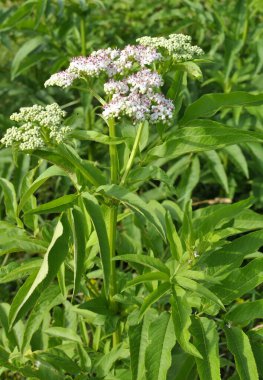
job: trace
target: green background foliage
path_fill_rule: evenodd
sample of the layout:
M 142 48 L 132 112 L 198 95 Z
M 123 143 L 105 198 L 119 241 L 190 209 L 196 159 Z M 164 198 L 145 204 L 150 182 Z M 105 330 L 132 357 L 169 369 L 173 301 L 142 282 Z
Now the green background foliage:
M 56 151 L 36 151 L 31 156 L 4 149 L 0 150 L 0 237 L 0 348 L 0 379 L 33 379 L 178 380 L 207 379 L 254 380 L 263 378 L 262 303 L 263 260 L 261 250 L 263 243 L 263 149 L 262 145 L 263 115 L 262 75 L 263 55 L 263 16 L 261 0 L 162 0 L 104 0 L 47 0 L 9 1 L 1 2 L 0 15 L 1 60 L 0 65 L 0 135 L 13 124 L 8 117 L 22 106 L 58 102 L 67 112 L 67 124 L 72 127 L 71 144 L 59 147 Z M 135 127 L 122 121 L 117 127 L 117 138 L 107 137 L 107 128 L 99 116 L 99 103 L 83 84 L 67 91 L 54 87 L 45 89 L 43 83 L 54 73 L 67 67 L 71 57 L 90 54 L 94 50 L 107 47 L 122 47 L 142 36 L 167 36 L 172 33 L 188 33 L 205 52 L 205 60 L 179 65 L 165 77 L 165 92 L 176 104 L 175 124 L 167 129 L 145 125 L 140 143 L 139 155 L 123 189 L 116 184 L 108 186 L 110 161 L 107 148 L 112 144 L 117 148 L 121 167 L 125 166 L 135 135 Z M 109 209 L 113 204 L 119 209 L 116 247 L 117 287 L 114 300 L 109 300 L 111 267 L 108 230 Z M 103 91 L 99 79 L 94 85 L 99 94 Z M 117 335 L 122 335 L 122 341 L 111 344 Z

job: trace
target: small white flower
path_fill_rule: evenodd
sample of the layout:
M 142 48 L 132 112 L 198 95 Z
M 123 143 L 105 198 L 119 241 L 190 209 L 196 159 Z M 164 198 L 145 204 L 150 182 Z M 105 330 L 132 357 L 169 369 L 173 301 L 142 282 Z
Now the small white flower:
M 10 119 L 22 124 L 18 127 L 12 127 L 7 130 L 1 141 L 6 147 L 14 145 L 18 147 L 21 150 L 29 150 L 38 149 L 44 147 L 46 143 L 46 139 L 56 143 L 62 142 L 65 138 L 70 129 L 69 127 L 61 126 L 66 113 L 55 103 L 54 103 L 45 107 L 38 105 L 34 105 L 31 107 L 22 107 L 19 112 L 11 115 Z
M 63 71 L 53 74 L 44 84 L 45 87 L 50 86 L 57 86 L 65 88 L 71 86 L 73 82 L 77 77 L 77 75 L 73 73 L 71 73 L 66 70 L 67 71 Z

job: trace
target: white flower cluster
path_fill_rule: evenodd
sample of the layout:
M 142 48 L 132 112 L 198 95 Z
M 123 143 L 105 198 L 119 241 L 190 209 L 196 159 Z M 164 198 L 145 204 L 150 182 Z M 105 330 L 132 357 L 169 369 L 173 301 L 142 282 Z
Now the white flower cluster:
M 65 126 L 60 127 L 66 114 L 56 103 L 54 103 L 45 107 L 39 105 L 35 105 L 31 107 L 21 107 L 19 113 L 15 113 L 11 115 L 10 119 L 22 124 L 20 127 L 12 127 L 8 129 L 2 139 L 0 140 L 6 147 L 16 145 L 21 150 L 30 150 L 42 148 L 46 143 L 47 140 L 52 142 L 59 143 L 63 141 L 70 128 Z
M 62 87 L 67 87 L 71 85 L 75 79 L 89 76 L 96 77 L 103 73 L 110 77 L 112 77 L 117 74 L 123 75 L 126 71 L 131 69 L 134 64 L 138 64 L 141 68 L 151 64 L 156 61 L 160 60 L 163 57 L 153 48 L 140 45 L 133 46 L 128 44 L 123 50 L 107 48 L 108 49 L 101 49 L 92 53 L 87 57 L 77 57 L 72 59 L 68 68 L 64 71 L 52 75 L 45 83 L 45 87 L 56 85 Z
M 166 50 L 175 60 L 180 62 L 192 60 L 195 56 L 199 56 L 205 53 L 203 51 L 200 47 L 191 44 L 192 40 L 190 36 L 182 34 L 169 34 L 169 38 L 159 37 L 147 37 L 149 36 L 142 37 L 136 40 L 141 45 L 149 47 L 158 49 L 159 48 Z
M 112 80 L 105 84 L 104 88 L 107 93 L 113 94 L 111 101 L 104 105 L 103 117 L 107 119 L 112 118 L 119 118 L 122 116 L 127 116 L 132 118 L 136 123 L 144 120 L 148 120 L 152 123 L 163 122 L 167 122 L 172 118 L 174 107 L 171 100 L 165 98 L 163 94 L 154 91 L 162 85 L 163 85 L 163 81 L 161 77 L 158 73 L 145 69 L 129 76 L 122 81 L 114 81 Z

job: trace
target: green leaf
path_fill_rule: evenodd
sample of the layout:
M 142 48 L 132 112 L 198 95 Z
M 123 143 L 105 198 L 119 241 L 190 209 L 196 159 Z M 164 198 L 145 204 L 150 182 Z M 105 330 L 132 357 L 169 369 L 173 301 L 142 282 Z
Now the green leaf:
M 183 117 L 180 121 L 180 124 L 183 125 L 188 124 L 192 120 L 202 117 L 210 117 L 223 108 L 237 107 L 244 106 L 255 106 L 263 104 L 263 94 L 256 95 L 245 92 L 241 92 L 223 93 L 205 94 L 198 99 L 187 107 Z
M 79 156 L 75 150 L 71 147 L 65 144 L 60 144 L 57 150 L 61 157 L 70 163 L 73 167 L 79 171 L 84 180 L 89 182 L 93 185 L 97 187 L 106 183 L 106 180 L 104 176 L 100 170 L 95 166 L 93 162 L 85 161 L 79 157 Z
M 67 209 L 72 207 L 76 202 L 79 195 L 80 194 L 68 194 L 46 203 L 39 206 L 31 210 L 26 211 L 23 215 L 42 214 L 59 213 L 66 210 Z
M 103 215 L 100 207 L 95 197 L 88 193 L 83 193 L 82 195 L 87 211 L 91 218 L 93 224 L 96 231 L 99 243 L 102 263 L 104 279 L 105 291 L 107 295 L 109 290 L 109 286 L 111 270 L 110 255 L 110 251 L 107 231 Z
M 204 359 L 196 358 L 195 359 L 200 380 L 221 380 L 220 371 L 219 348 L 219 338 L 216 327 L 216 324 L 213 320 L 201 317 L 203 318 L 193 318 L 192 322 L 191 331 L 194 337 L 194 344 Z
M 147 160 L 152 161 L 153 157 L 166 158 L 172 159 L 188 153 L 207 151 L 221 148 L 225 146 L 248 142 L 257 142 L 262 141 L 263 137 L 262 133 L 247 131 L 231 127 L 227 127 L 217 122 L 209 120 L 193 120 L 189 126 L 181 128 L 168 135 L 164 143 L 149 150 L 147 157 Z
M 228 181 L 226 173 L 223 165 L 217 152 L 212 150 L 213 151 L 208 151 L 203 153 L 205 157 L 206 158 L 212 174 L 213 174 L 216 180 L 218 180 L 219 184 L 222 186 L 226 193 L 229 193 Z
M 86 221 L 82 211 L 79 207 L 74 207 L 72 211 L 73 220 L 72 227 L 73 231 L 74 247 L 74 294 L 76 294 L 79 288 L 81 282 L 81 278 L 85 268 L 84 262 L 85 262 L 86 238 L 86 232 L 85 225 Z
M 157 217 L 150 207 L 136 194 L 130 192 L 125 188 L 114 184 L 112 185 L 100 186 L 97 190 L 98 192 L 103 194 L 112 199 L 117 200 L 129 207 L 133 210 L 136 211 L 145 216 L 146 219 L 153 225 L 165 240 L 165 235 L 161 224 Z
M 33 335 L 38 329 L 42 322 L 45 316 L 53 307 L 62 303 L 64 298 L 60 292 L 60 288 L 56 285 L 52 285 L 44 290 L 40 296 L 36 304 L 30 314 L 27 320 L 23 337 L 23 341 L 21 350 L 24 351 L 26 350 L 30 342 Z
M 140 309 L 139 319 L 140 318 L 142 318 L 145 313 L 150 306 L 154 303 L 156 302 L 165 294 L 170 290 L 170 283 L 165 283 L 160 285 L 150 294 L 150 295 L 146 297 Z
M 36 276 L 33 276 L 28 279 L 20 289 L 13 301 L 10 312 L 9 318 L 11 326 L 27 312 L 39 297 L 41 293 L 51 282 L 57 273 L 62 263 L 65 259 L 68 253 L 68 241 L 70 234 L 70 228 L 65 214 L 58 222 L 51 241 L 43 260 L 42 264 Z
M 133 280 L 129 281 L 125 284 L 125 289 L 129 287 L 131 287 L 144 282 L 153 281 L 164 281 L 169 282 L 169 278 L 170 279 L 168 275 L 163 273 L 164 272 L 149 272 L 142 275 L 136 276 Z
M 137 263 L 157 270 L 158 271 L 162 272 L 168 275 L 170 274 L 169 268 L 159 259 L 154 257 L 144 255 L 134 254 L 127 254 L 125 255 L 121 255 L 117 256 L 112 260 L 119 260 L 124 261 Z
M 230 205 L 218 205 L 213 207 L 210 212 L 203 216 L 194 219 L 193 226 L 197 232 L 199 237 L 202 237 L 207 234 L 212 230 L 216 228 L 219 224 L 221 225 L 227 221 L 233 219 L 244 210 L 249 207 L 253 204 L 253 198 L 249 198 L 244 200 L 243 200 Z
M 235 360 L 236 368 L 240 378 L 240 380 L 258 380 L 259 378 L 255 361 L 254 357 L 249 340 L 247 336 L 240 328 L 236 327 L 232 327 L 228 328 L 227 327 L 224 329 L 227 340 L 227 344 L 229 349 L 234 356 Z
M 233 322 L 236 324 L 241 324 L 239 325 L 245 326 L 255 319 L 263 319 L 263 299 L 262 299 L 250 302 L 245 302 L 241 304 L 235 305 L 231 310 L 227 312 L 225 316 L 226 320 Z
M 248 168 L 246 159 L 242 151 L 239 146 L 235 145 L 233 145 L 223 148 L 223 151 L 227 153 L 228 156 L 230 161 L 232 161 L 236 168 L 242 172 L 247 179 L 249 176 Z
M 181 287 L 196 293 L 200 296 L 208 299 L 219 306 L 224 310 L 224 306 L 222 302 L 215 294 L 205 287 L 204 286 L 189 278 L 184 277 L 180 276 L 175 276 L 175 280 Z
M 174 67 L 179 70 L 186 71 L 190 78 L 200 80 L 198 81 L 202 81 L 203 77 L 202 72 L 199 66 L 195 63 L 191 61 L 186 62 L 178 63 L 174 66 Z
M 114 145 L 121 144 L 125 142 L 125 138 L 114 137 L 110 137 L 101 133 L 96 131 L 86 130 L 73 130 L 73 131 L 69 133 L 69 136 L 79 140 L 93 141 L 108 145 Z
M 215 277 L 221 276 L 225 277 L 229 274 L 235 269 L 240 266 L 243 261 L 245 256 L 253 253 L 257 251 L 263 244 L 263 230 L 253 232 L 245 235 L 233 241 L 228 244 L 217 250 L 213 250 L 206 254 L 201 256 L 198 262 L 197 267 L 203 270 L 204 264 L 207 268 L 207 273 Z
M 263 257 L 253 259 L 250 263 L 243 267 L 232 270 L 230 274 L 225 279 L 221 281 L 220 285 L 214 285 L 209 288 L 222 300 L 224 304 L 228 304 L 237 298 L 238 298 L 249 292 L 251 290 L 255 288 L 263 282 Z
M 146 380 L 167 380 L 167 372 L 171 365 L 171 351 L 174 346 L 176 342 L 172 318 L 171 319 L 170 313 L 164 312 L 155 320 L 151 323 L 149 331 L 149 337 L 150 343 L 146 350 L 145 362 L 146 372 Z
M 4 198 L 6 213 L 9 218 L 14 221 L 16 221 L 17 213 L 17 206 L 16 193 L 14 187 L 12 183 L 6 179 L 2 178 L 0 178 L 0 185 L 2 188 L 4 194 Z
M 38 36 L 36 37 L 26 41 L 20 48 L 17 52 L 13 60 L 11 70 L 11 77 L 12 81 L 15 78 L 21 64 L 24 59 L 33 51 L 40 46 L 45 42 L 45 40 L 42 36 Z
M 187 295 L 185 290 L 175 285 L 173 294 L 171 298 L 172 314 L 173 321 L 176 338 L 178 342 L 184 351 L 194 356 L 203 359 L 200 353 L 194 345 L 190 341 L 191 335 L 189 329 L 191 325 L 191 314 L 192 310 L 187 301 Z
M 0 256 L 6 254 L 17 252 L 38 253 L 43 253 L 46 251 L 47 245 L 44 241 L 32 238 L 28 236 L 19 236 L 19 235 L 16 237 L 3 234 L 2 233 L 1 239 L 2 237 L 2 241 L 0 241 Z
M 31 185 L 22 196 L 19 203 L 18 209 L 18 213 L 22 210 L 25 204 L 32 194 L 44 183 L 51 177 L 51 178 L 55 176 L 67 176 L 67 173 L 63 170 L 59 168 L 56 166 L 51 166 L 42 173 Z
M 81 343 L 81 340 L 78 334 L 69 328 L 59 327 L 51 327 L 44 331 L 44 333 L 50 336 L 60 338 L 60 339 L 73 341 L 79 343 Z
M 5 266 L 0 267 L 0 284 L 18 280 L 27 276 L 31 274 L 32 271 L 39 268 L 42 262 L 42 259 L 27 259 L 27 261 L 23 262 L 12 262 Z
M 142 321 L 138 325 L 129 326 L 128 334 L 129 338 L 130 352 L 131 367 L 132 375 L 132 380 L 143 380 L 145 377 L 145 354 L 148 343 L 148 337 L 149 327 L 151 323 L 155 318 L 153 311 L 149 310 L 145 315 Z
M 183 254 L 183 250 L 180 238 L 179 238 L 178 234 L 174 225 L 170 214 L 169 211 L 166 214 L 166 231 L 172 257 L 178 261 L 180 261 L 181 258 Z

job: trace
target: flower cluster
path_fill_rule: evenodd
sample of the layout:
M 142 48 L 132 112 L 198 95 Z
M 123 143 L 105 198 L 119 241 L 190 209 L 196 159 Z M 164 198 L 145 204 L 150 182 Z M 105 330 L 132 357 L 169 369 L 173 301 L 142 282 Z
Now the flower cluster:
M 39 105 L 35 105 L 31 107 L 21 107 L 19 113 L 15 113 L 11 115 L 10 119 L 21 124 L 20 127 L 12 127 L 8 129 L 2 139 L 0 140 L 6 147 L 16 145 L 21 150 L 30 150 L 42 148 L 45 145 L 46 141 L 52 141 L 58 143 L 62 142 L 65 138 L 70 128 L 61 125 L 66 114 L 56 103 L 54 103 L 45 107 Z
M 75 79 L 85 77 L 97 77 L 103 73 L 110 77 L 118 74 L 123 75 L 126 71 L 131 69 L 134 64 L 144 67 L 151 64 L 156 61 L 160 60 L 163 57 L 153 48 L 140 45 L 133 46 L 128 44 L 123 50 L 107 48 L 108 49 L 101 49 L 92 53 L 87 57 L 77 57 L 72 59 L 68 68 L 64 71 L 52 75 L 45 83 L 45 87 L 56 85 L 62 87 L 67 87 L 71 85 Z
M 203 51 L 200 47 L 191 44 L 192 40 L 190 36 L 182 34 L 169 34 L 169 38 L 159 37 L 150 37 L 146 36 L 138 39 L 137 40 L 141 45 L 149 47 L 158 49 L 159 48 L 166 50 L 168 54 L 172 56 L 174 60 L 179 62 L 191 60 L 196 56 L 199 56 L 205 53 Z
M 171 101 L 156 91 L 163 83 L 162 77 L 159 74 L 148 69 L 144 69 L 127 77 L 120 81 L 111 80 L 104 85 L 105 92 L 112 95 L 112 99 L 108 103 L 104 105 L 104 109 L 102 114 L 105 119 L 114 118 L 119 118 L 122 116 L 127 116 L 131 118 L 136 122 L 140 122 L 144 120 L 148 120 L 152 123 L 163 122 L 169 121 L 172 117 L 174 107 Z

